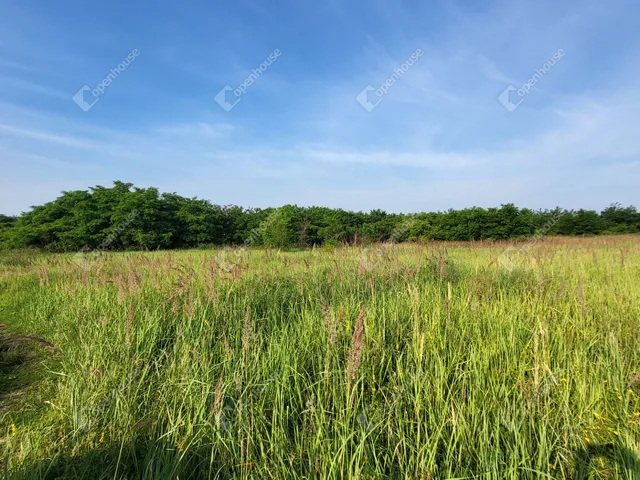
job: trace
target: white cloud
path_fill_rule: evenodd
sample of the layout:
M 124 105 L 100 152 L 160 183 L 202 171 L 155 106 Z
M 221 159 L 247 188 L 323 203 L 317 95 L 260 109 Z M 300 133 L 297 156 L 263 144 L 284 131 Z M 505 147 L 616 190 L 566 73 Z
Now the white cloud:
M 198 137 L 212 139 L 228 138 L 236 129 L 236 127 L 227 123 L 211 124 L 203 122 L 191 122 L 193 123 L 174 124 L 170 125 L 160 126 L 155 129 L 158 133 L 165 135 L 185 137 Z
M 69 94 L 60 90 L 51 87 L 46 85 L 43 85 L 19 78 L 4 75 L 0 75 L 0 87 L 9 90 L 14 89 L 23 90 L 28 92 L 66 100 L 70 98 Z

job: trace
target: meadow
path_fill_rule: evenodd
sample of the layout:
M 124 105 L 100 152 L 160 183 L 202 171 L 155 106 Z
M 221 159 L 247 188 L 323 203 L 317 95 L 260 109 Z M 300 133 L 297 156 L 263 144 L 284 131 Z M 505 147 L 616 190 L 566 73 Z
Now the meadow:
M 236 478 L 486 478 L 583 478 L 640 479 L 640 236 L 622 235 L 586 238 L 543 238 L 508 266 L 496 259 L 510 243 L 500 242 L 407 244 L 325 248 L 286 252 L 272 249 L 235 249 L 112 253 L 83 257 L 65 254 L 6 253 L 0 258 L 0 466 L 6 478 L 160 478 L 165 479 Z

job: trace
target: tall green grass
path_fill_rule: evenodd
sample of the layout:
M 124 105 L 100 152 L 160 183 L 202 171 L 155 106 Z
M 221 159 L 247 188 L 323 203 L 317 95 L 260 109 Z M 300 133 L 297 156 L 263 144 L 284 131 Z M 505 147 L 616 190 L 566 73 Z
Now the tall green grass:
M 640 478 L 640 245 L 637 237 L 540 241 L 517 268 L 509 271 L 493 261 L 504 246 L 436 244 L 351 248 L 285 253 L 265 250 L 169 252 L 103 255 L 82 269 L 70 256 L 44 256 L 0 267 L 0 317 L 8 336 L 34 352 L 28 362 L 37 364 L 40 375 L 17 392 L 0 392 L 1 452 L 6 478 Z M 20 339 L 17 334 L 35 336 L 53 344 L 60 352 L 40 343 Z

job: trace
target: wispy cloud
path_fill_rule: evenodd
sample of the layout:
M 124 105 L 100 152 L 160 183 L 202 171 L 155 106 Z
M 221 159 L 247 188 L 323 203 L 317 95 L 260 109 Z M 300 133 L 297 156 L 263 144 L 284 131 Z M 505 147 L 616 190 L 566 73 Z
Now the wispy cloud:
M 70 97 L 67 93 L 58 89 L 43 85 L 19 78 L 12 77 L 0 74 L 0 88 L 7 90 L 22 90 L 28 92 L 66 100 Z

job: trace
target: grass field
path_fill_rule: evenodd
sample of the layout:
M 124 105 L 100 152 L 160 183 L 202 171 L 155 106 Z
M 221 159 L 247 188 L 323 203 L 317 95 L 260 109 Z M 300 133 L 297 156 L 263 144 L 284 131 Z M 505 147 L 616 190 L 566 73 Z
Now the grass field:
M 406 244 L 359 248 L 320 249 L 288 253 L 265 250 L 230 250 L 108 254 L 79 262 L 71 255 L 5 255 L 0 258 L 0 436 L 1 467 L 6 478 L 434 478 L 640 478 L 640 236 L 540 240 L 509 269 L 495 260 L 507 244 Z

